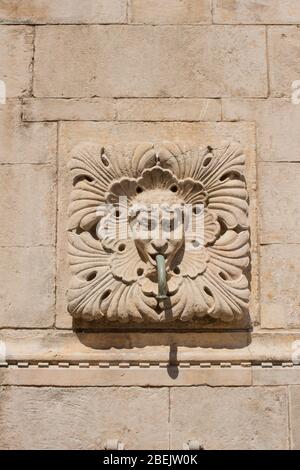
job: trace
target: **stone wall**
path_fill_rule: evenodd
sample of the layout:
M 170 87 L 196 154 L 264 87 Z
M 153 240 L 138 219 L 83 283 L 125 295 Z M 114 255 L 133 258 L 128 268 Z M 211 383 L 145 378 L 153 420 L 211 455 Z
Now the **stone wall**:
M 1 174 L 0 279 L 0 449 L 102 449 L 108 439 L 120 439 L 127 449 L 180 449 L 190 439 L 197 440 L 206 449 L 300 449 L 300 303 L 299 289 L 300 233 L 300 1 L 292 0 L 0 0 L 0 78 L 6 87 L 6 104 L 0 104 L 0 170 Z M 65 236 L 70 177 L 67 166 L 73 146 L 83 141 L 98 143 L 138 141 L 185 140 L 205 145 L 214 145 L 228 139 L 240 141 L 246 152 L 252 240 L 251 328 L 207 328 L 195 331 L 137 331 L 133 330 L 101 331 L 90 325 L 76 330 L 66 308 L 68 273 Z

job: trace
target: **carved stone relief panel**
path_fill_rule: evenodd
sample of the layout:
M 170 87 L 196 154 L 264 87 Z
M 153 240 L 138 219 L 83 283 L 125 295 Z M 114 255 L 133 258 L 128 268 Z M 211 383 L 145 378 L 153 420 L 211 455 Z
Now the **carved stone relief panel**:
M 203 322 L 218 320 L 229 322 L 241 319 L 248 312 L 249 290 L 248 272 L 249 258 L 248 200 L 244 174 L 245 157 L 239 144 L 231 143 L 221 148 L 201 148 L 178 142 L 158 144 L 147 143 L 100 146 L 96 144 L 82 144 L 75 149 L 70 165 L 73 183 L 69 213 L 69 254 L 71 278 L 68 294 L 68 310 L 74 318 L 89 321 L 128 323 L 185 323 L 193 321 Z

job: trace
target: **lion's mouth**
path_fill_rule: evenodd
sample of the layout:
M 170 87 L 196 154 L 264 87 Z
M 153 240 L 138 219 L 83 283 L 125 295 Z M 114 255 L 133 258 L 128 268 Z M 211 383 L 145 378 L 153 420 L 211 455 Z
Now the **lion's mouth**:
M 155 261 L 157 256 L 157 255 L 161 255 L 162 256 L 166 259 L 168 258 L 169 254 L 165 253 L 156 252 L 154 253 L 149 254 L 150 258 Z
M 156 263 L 157 255 L 159 255 L 163 256 L 165 260 L 165 264 L 167 271 L 169 271 L 170 259 L 171 252 L 168 252 L 162 253 L 158 251 L 152 253 L 148 253 L 150 262 L 154 269 L 156 269 Z

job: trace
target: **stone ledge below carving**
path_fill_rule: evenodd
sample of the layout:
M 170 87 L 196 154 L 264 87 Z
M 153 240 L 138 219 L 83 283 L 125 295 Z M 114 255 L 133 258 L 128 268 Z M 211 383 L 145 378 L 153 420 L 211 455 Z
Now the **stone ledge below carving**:
M 0 384 L 5 385 L 66 386 L 151 386 L 155 387 L 203 385 L 218 386 L 247 386 L 300 384 L 300 367 L 295 360 L 295 346 L 300 344 L 300 332 L 257 332 L 252 334 L 243 332 L 225 333 L 162 333 L 156 336 L 150 333 L 126 334 L 107 333 L 100 336 L 96 333 L 81 333 L 77 335 L 68 331 L 40 330 L 33 331 L 23 330 L 2 330 L 0 336 L 1 344 L 0 371 Z
M 295 342 L 300 340 L 300 332 L 273 332 L 259 331 L 254 333 L 246 332 L 161 333 L 154 335 L 150 333 L 105 333 L 101 334 L 89 332 L 75 333 L 64 330 L 1 330 L 0 335 L 0 362 L 37 364 L 42 363 L 50 363 L 54 364 L 65 363 L 77 364 L 82 363 L 101 363 L 116 364 L 121 363 L 133 365 L 142 363 L 156 365 L 163 363 L 209 363 L 218 364 L 228 362 L 234 364 L 249 363 L 253 364 L 266 363 L 287 363 L 292 362 L 292 355 L 295 350 Z

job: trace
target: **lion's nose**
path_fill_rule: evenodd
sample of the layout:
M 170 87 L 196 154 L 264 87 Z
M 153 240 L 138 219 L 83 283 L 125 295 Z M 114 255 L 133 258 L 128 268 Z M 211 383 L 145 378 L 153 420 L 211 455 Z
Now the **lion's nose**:
M 164 239 L 161 239 L 157 240 L 152 240 L 151 243 L 152 247 L 156 250 L 156 252 L 160 253 L 164 253 L 166 250 L 168 246 L 168 241 Z

